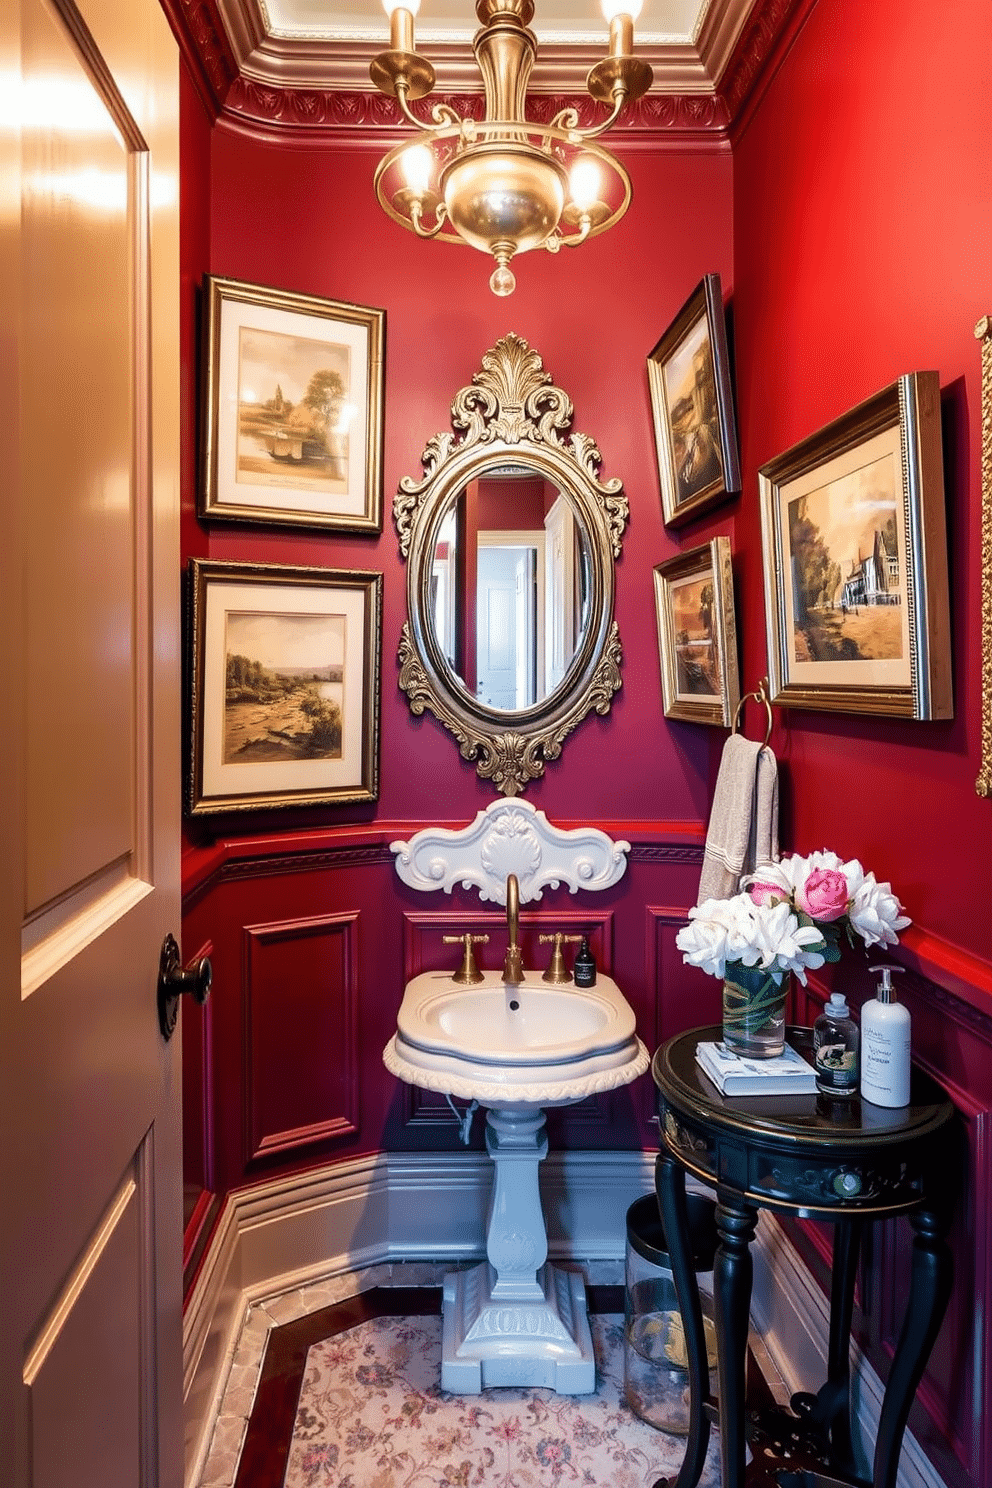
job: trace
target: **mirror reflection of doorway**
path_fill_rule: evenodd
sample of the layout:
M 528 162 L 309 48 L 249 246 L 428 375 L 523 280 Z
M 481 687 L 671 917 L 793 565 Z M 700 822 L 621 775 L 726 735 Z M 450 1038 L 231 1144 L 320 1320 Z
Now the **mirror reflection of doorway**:
M 478 540 L 476 615 L 476 696 L 486 706 L 505 711 L 515 711 L 533 706 L 544 694 L 544 534 L 535 532 L 479 531 Z
M 442 512 L 433 542 L 426 598 L 428 625 L 450 676 L 486 709 L 511 715 L 537 707 L 554 693 L 566 679 L 589 622 L 591 550 L 588 536 L 570 498 L 542 477 L 510 467 L 495 475 L 485 474 L 467 485 Z

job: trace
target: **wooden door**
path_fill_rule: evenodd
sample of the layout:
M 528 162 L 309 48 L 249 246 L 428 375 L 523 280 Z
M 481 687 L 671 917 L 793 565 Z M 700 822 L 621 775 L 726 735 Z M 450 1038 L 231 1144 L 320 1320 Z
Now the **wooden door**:
M 32 0 L 9 0 L 0 10 L 0 422 L 3 498 L 0 537 L 0 1200 L 0 1479 L 14 1488 L 177 1488 L 181 1481 L 181 1198 L 179 1038 L 167 1044 L 158 1030 L 155 995 L 160 944 L 179 917 L 178 292 L 178 55 L 157 0 Z

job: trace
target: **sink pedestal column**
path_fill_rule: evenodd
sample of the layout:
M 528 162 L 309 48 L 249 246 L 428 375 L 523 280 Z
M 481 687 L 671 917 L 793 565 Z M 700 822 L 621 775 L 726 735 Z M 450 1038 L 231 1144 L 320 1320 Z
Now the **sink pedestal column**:
M 452 1272 L 445 1278 L 443 1304 L 442 1389 L 456 1393 L 478 1393 L 486 1386 L 540 1386 L 568 1394 L 592 1393 L 595 1388 L 595 1365 L 582 1276 L 547 1264 L 547 1238 L 539 1188 L 538 1165 L 548 1152 L 544 1111 L 532 1108 L 490 1109 L 487 1114 L 486 1147 L 496 1166 L 487 1233 L 487 1262 L 466 1271 Z

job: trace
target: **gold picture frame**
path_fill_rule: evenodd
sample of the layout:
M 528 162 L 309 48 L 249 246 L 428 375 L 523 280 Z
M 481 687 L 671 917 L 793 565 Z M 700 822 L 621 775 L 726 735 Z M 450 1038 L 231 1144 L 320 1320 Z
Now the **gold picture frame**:
M 740 702 L 740 691 L 731 547 L 729 537 L 717 536 L 708 543 L 655 566 L 654 575 L 659 651 L 665 717 L 731 728 Z
M 975 327 L 975 335 L 981 344 L 981 474 L 982 506 L 981 546 L 981 747 L 980 770 L 975 785 L 976 794 L 985 797 L 992 795 L 992 316 L 981 316 Z
M 771 703 L 786 706 L 927 720 L 953 717 L 946 527 L 938 373 L 925 371 L 905 375 L 760 469 L 759 480 Z
M 378 573 L 191 559 L 188 572 L 188 649 L 189 747 L 186 802 L 189 816 L 290 807 L 373 801 L 378 797 L 382 575 Z
M 706 275 L 646 359 L 665 526 L 678 527 L 740 491 L 741 483 L 736 425 L 720 275 Z
M 359 533 L 381 532 L 385 311 L 208 275 L 204 282 L 202 373 L 202 430 L 198 512 L 202 519 L 303 526 Z

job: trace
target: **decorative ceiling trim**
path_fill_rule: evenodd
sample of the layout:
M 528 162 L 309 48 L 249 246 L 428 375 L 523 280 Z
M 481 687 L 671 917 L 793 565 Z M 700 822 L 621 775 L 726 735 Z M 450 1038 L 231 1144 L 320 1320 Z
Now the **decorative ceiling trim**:
M 763 0 L 762 4 L 756 7 L 744 29 L 721 85 L 733 125 L 734 138 L 739 136 L 795 39 L 816 4 L 816 0 Z
M 219 20 L 213 0 L 161 0 L 164 11 L 179 45 L 181 54 L 208 114 L 216 120 L 233 82 L 238 77 L 238 66 Z
M 379 147 L 402 136 L 407 128 L 394 101 L 366 86 L 368 59 L 373 49 L 357 42 L 333 53 L 327 45 L 278 39 L 260 32 L 260 13 L 251 0 L 161 0 L 199 93 L 212 119 L 242 133 L 300 143 Z M 695 47 L 654 48 L 647 57 L 656 71 L 656 87 L 626 110 L 610 132 L 628 148 L 648 147 L 661 142 L 724 141 L 751 109 L 816 0 L 755 0 L 744 14 L 732 6 L 710 6 Z M 541 123 L 567 105 L 576 108 L 585 127 L 602 113 L 583 90 L 585 72 L 598 58 L 602 49 L 551 47 L 544 52 L 527 99 L 531 117 Z M 444 84 L 454 90 L 439 94 L 461 114 L 482 118 L 483 102 L 476 68 L 466 69 L 466 91 L 448 81 L 461 65 L 454 58 L 465 49 L 451 44 L 430 50 Z M 355 87 L 330 86 L 330 77 L 355 77 Z
M 380 148 L 393 136 L 397 141 L 410 130 L 393 100 L 377 93 L 269 87 L 241 76 L 230 86 L 221 115 L 231 127 L 267 134 L 275 129 L 281 138 L 309 137 L 314 144 L 332 141 Z M 704 138 L 725 133 L 730 120 L 722 99 L 715 94 L 682 96 L 649 94 L 631 105 L 611 131 L 611 139 L 642 146 L 674 135 Z M 565 106 L 576 109 L 582 127 L 593 123 L 597 115 L 596 104 L 586 95 L 528 94 L 529 117 L 536 123 L 548 122 Z M 444 100 L 462 117 L 483 118 L 484 106 L 481 94 L 447 95 Z

